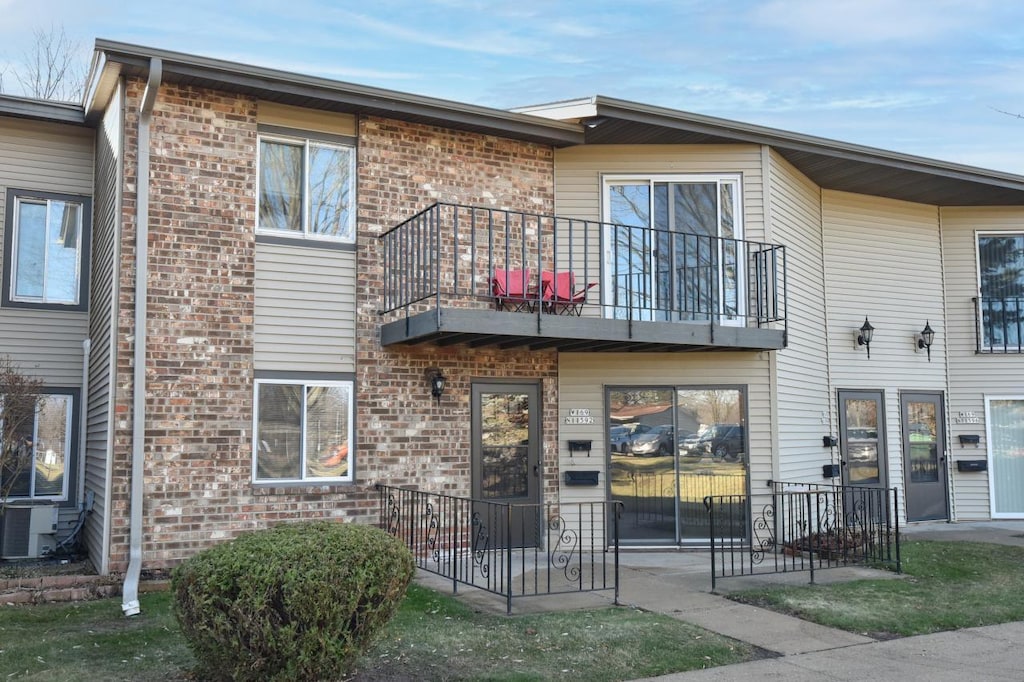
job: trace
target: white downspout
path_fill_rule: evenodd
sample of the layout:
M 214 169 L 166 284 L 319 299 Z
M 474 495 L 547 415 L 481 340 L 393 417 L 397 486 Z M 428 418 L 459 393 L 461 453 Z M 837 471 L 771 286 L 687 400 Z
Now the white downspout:
M 147 339 L 146 329 L 148 286 L 149 159 L 151 114 L 162 78 L 162 60 L 155 57 L 150 60 L 149 78 L 140 106 L 137 136 L 136 191 L 136 230 L 133 380 L 132 439 L 132 457 L 129 509 L 130 518 L 129 563 L 122 590 L 122 610 L 127 617 L 140 613 L 138 587 L 142 563 L 144 472 L 145 397 L 146 393 L 145 362 Z
M 89 398 L 89 385 L 91 339 L 87 338 L 82 340 L 83 366 L 81 388 L 81 395 L 79 409 L 80 428 L 78 437 L 79 441 L 78 456 L 77 498 L 79 511 L 83 510 L 85 505 L 85 484 L 87 433 L 87 426 Z

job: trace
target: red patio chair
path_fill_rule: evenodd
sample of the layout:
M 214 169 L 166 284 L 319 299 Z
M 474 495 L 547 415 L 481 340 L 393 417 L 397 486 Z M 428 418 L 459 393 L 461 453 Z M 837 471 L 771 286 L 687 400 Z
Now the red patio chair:
M 532 312 L 536 297 L 530 295 L 531 270 L 527 269 L 506 270 L 495 268 L 491 281 L 492 293 L 495 300 L 495 305 L 498 310 L 507 310 L 518 311 L 527 310 Z
M 542 298 L 545 311 L 557 314 L 564 314 L 581 315 L 583 306 L 587 299 L 587 292 L 597 284 L 597 282 L 589 283 L 577 291 L 575 287 L 575 275 L 572 271 L 554 272 L 542 271 L 541 276 Z

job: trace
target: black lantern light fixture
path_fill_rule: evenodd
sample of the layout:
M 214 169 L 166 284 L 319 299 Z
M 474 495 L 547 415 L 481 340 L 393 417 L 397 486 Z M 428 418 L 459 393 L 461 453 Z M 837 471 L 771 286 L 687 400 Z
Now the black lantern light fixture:
M 869 323 L 867 315 L 863 324 L 856 332 L 856 338 L 857 346 L 866 346 L 868 360 L 870 358 L 870 345 L 873 337 L 874 327 Z
M 427 371 L 430 383 L 430 388 L 431 394 L 439 404 L 444 392 L 446 383 L 446 378 L 438 368 L 433 368 Z
M 934 341 L 935 336 L 935 332 L 930 326 L 930 322 L 926 320 L 926 324 L 922 331 L 915 335 L 916 345 L 916 350 L 921 350 L 923 349 L 927 351 L 928 360 L 930 363 L 930 349 Z

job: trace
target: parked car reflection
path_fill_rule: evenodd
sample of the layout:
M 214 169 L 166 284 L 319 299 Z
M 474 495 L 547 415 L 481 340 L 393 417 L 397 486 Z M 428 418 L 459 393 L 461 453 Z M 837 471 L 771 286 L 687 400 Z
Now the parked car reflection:
M 640 435 L 633 437 L 630 448 L 632 454 L 638 456 L 663 456 L 671 454 L 674 440 L 674 428 L 670 425 L 659 425 Z

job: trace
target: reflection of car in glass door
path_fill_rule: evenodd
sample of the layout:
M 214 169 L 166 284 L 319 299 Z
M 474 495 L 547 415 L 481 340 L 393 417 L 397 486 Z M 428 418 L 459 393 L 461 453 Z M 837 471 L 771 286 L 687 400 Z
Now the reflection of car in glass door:
M 645 433 L 634 437 L 630 449 L 633 455 L 652 455 L 663 456 L 671 454 L 674 440 L 674 433 L 672 425 L 655 426 Z

